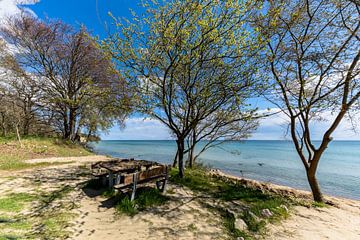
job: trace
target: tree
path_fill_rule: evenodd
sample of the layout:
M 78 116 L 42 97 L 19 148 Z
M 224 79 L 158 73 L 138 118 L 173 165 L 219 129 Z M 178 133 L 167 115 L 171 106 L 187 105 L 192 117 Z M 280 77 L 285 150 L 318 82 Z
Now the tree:
M 313 195 L 314 200 L 320 202 L 324 200 L 317 180 L 316 174 L 320 160 L 332 140 L 332 134 L 343 120 L 359 107 L 360 90 L 359 83 L 360 66 L 359 62 L 360 56 L 360 38 L 359 34 L 360 22 L 360 8 L 354 2 L 337 0 L 332 1 L 308 0 L 299 0 L 295 1 L 268 1 L 267 13 L 264 17 L 260 15 L 256 26 L 261 29 L 262 37 L 268 41 L 267 48 L 267 62 L 265 75 L 271 72 L 275 85 L 270 94 L 270 100 L 280 108 L 288 117 L 290 122 L 289 130 L 297 152 L 305 168 L 307 176 Z M 327 128 L 323 134 L 319 144 L 314 141 L 312 124 L 316 121 L 322 120 L 325 113 L 331 113 Z
M 258 125 L 258 120 L 261 116 L 256 113 L 255 109 L 240 108 L 238 103 L 231 109 L 224 109 L 214 113 L 206 119 L 202 121 L 192 130 L 187 139 L 187 149 L 184 153 L 188 153 L 188 165 L 191 169 L 195 164 L 197 158 L 208 149 L 218 146 L 226 142 L 231 141 L 242 140 L 248 138 Z M 205 142 L 197 152 L 196 148 L 201 141 Z
M 3 44 L 3 54 L 0 58 L 0 65 L 4 70 L 3 75 L 3 79 L 2 88 L 7 90 L 2 92 L 14 103 L 15 103 L 20 111 L 22 116 L 20 126 L 21 124 L 21 129 L 22 135 L 28 135 L 31 130 L 35 129 L 35 125 L 37 125 L 39 120 L 36 115 L 38 108 L 36 103 L 36 99 L 40 97 L 40 89 L 33 77 L 20 68 L 15 59 L 13 55 L 7 50 Z
M 236 1 L 215 1 L 205 0 L 193 1 L 174 1 L 161 5 L 151 2 L 145 3 L 146 11 L 140 18 L 134 14 L 134 19 L 124 21 L 116 20 L 117 31 L 105 42 L 105 46 L 113 55 L 125 75 L 134 85 L 140 95 L 138 101 L 138 111 L 158 120 L 167 126 L 176 139 L 180 178 L 184 175 L 184 161 L 185 141 L 191 132 L 203 121 L 208 121 L 214 114 L 229 110 L 235 101 L 240 104 L 245 102 L 243 98 L 248 88 L 252 84 L 250 74 L 254 72 L 253 66 L 248 60 L 253 47 L 249 33 L 244 26 L 251 7 L 249 3 Z
M 129 97 L 126 93 L 126 83 L 115 70 L 110 56 L 103 52 L 95 39 L 91 38 L 85 28 L 76 30 L 59 21 L 49 21 L 45 22 L 24 14 L 10 18 L 5 26 L 0 29 L 4 38 L 15 52 L 14 59 L 18 67 L 12 70 L 16 73 L 33 77 L 31 81 L 35 83 L 41 93 L 36 99 L 37 103 L 41 108 L 39 115 L 50 122 L 55 130 L 61 133 L 64 139 L 77 140 L 82 130 L 86 130 L 88 117 L 93 117 L 90 113 L 105 107 L 99 104 L 106 100 L 108 105 L 112 105 L 111 114 L 108 109 L 107 119 L 99 118 L 107 121 L 106 127 L 110 126 L 114 119 L 123 119 L 129 111 L 129 107 L 121 103 L 127 103 Z M 92 123 L 92 128 L 98 128 L 98 123 Z M 92 121 L 96 121 L 95 117 Z

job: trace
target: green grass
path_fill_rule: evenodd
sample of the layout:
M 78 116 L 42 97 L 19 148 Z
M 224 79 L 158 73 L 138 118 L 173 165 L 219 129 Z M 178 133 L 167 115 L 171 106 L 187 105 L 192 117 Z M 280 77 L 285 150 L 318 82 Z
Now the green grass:
M 104 197 L 109 198 L 114 197 L 116 196 L 116 192 L 115 189 L 111 188 L 113 189 L 108 189 L 101 193 L 103 194 L 100 194 Z
M 69 211 L 75 206 L 72 201 L 67 201 L 63 199 L 74 190 L 73 186 L 66 185 L 52 192 L 43 191 L 38 191 L 32 194 L 26 193 L 12 193 L 0 198 L 0 239 L 8 239 L 12 237 L 19 239 L 66 239 L 70 233 L 64 230 L 68 226 L 70 221 L 75 215 Z M 29 204 L 33 202 L 33 210 L 34 215 L 23 215 L 21 211 L 29 209 Z
M 230 182 L 222 180 L 216 177 L 212 177 L 208 175 L 205 169 L 187 169 L 184 178 L 179 178 L 177 169 L 173 169 L 171 173 L 171 181 L 177 184 L 185 186 L 196 192 L 204 194 L 225 202 L 240 202 L 243 207 L 248 210 L 242 212 L 240 216 L 247 224 L 250 232 L 260 234 L 264 232 L 267 221 L 272 222 L 279 221 L 287 217 L 288 213 L 283 206 L 291 207 L 292 202 L 288 199 L 282 197 L 261 192 L 260 190 L 246 187 L 238 183 Z M 235 228 L 235 218 L 224 209 L 217 207 L 216 209 L 222 217 L 224 227 L 233 238 L 242 237 L 246 239 L 251 239 L 250 235 Z M 274 214 L 270 218 L 264 219 L 261 215 L 261 210 L 268 209 Z M 208 204 L 207 207 L 212 208 Z
M 198 229 L 195 224 L 191 223 L 193 224 L 189 224 L 187 227 L 188 230 L 192 232 L 194 232 L 198 231 Z
M 5 216 L 0 216 L 0 229 L 4 229 L 19 230 L 28 231 L 30 230 L 32 225 L 27 221 L 23 219 L 11 217 Z
M 0 234 L 0 240 L 15 240 L 24 239 L 19 236 L 11 234 Z
M 170 199 L 168 197 L 161 194 L 157 189 L 149 188 L 141 188 L 143 189 L 138 189 L 136 193 L 137 194 L 134 200 L 135 201 L 130 201 L 128 196 L 122 195 L 124 196 L 120 196 L 119 202 L 116 204 L 116 208 L 117 212 L 131 216 L 133 216 L 139 212 L 149 208 L 161 205 Z
M 0 137 L 0 170 L 19 170 L 34 167 L 40 167 L 44 166 L 53 165 L 51 163 L 47 163 L 31 164 L 25 162 L 25 160 L 36 158 L 56 157 L 87 156 L 93 154 L 83 147 L 83 146 L 66 142 L 60 139 L 54 138 L 37 137 L 33 136 L 23 137 L 22 141 L 22 147 L 15 137 Z
M 324 208 L 329 206 L 325 203 L 323 202 L 317 202 L 315 201 L 311 203 L 312 207 L 317 208 Z
M 20 212 L 24 208 L 26 203 L 30 203 L 36 199 L 36 195 L 27 193 L 14 193 L 10 194 L 0 198 L 0 211 L 7 212 Z

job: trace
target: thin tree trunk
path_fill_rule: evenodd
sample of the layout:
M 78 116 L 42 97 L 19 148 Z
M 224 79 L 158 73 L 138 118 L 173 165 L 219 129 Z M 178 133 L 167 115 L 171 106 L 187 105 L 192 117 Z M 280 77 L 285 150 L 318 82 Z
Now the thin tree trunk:
M 178 162 L 179 174 L 180 178 L 183 178 L 184 176 L 184 164 L 183 160 L 184 154 L 184 141 L 183 139 L 179 139 L 177 140 L 178 152 Z
M 195 146 L 192 146 L 190 150 L 189 151 L 189 168 L 193 168 L 194 166 L 194 150 Z
M 69 133 L 71 142 L 72 140 L 73 142 L 76 136 L 75 135 L 76 120 L 75 117 L 75 109 L 70 108 L 72 109 L 70 109 L 69 120 L 69 130 L 70 132 Z
M 86 139 L 86 143 L 87 141 L 88 143 L 91 136 L 92 132 L 91 128 L 88 132 Z
M 6 127 L 6 123 L 4 114 L 3 113 L 1 114 L 2 120 L 2 136 L 6 137 L 7 133 Z
M 16 124 L 16 130 L 17 138 L 20 144 L 21 148 L 23 148 L 23 146 L 20 135 L 19 130 L 19 124 Z
M 175 157 L 173 161 L 172 167 L 176 167 L 178 163 L 178 149 L 175 156 Z
M 314 201 L 319 202 L 324 202 L 323 196 L 321 192 L 320 187 L 317 180 L 315 172 L 310 169 L 308 170 L 307 171 L 307 175 L 308 181 L 312 191 Z

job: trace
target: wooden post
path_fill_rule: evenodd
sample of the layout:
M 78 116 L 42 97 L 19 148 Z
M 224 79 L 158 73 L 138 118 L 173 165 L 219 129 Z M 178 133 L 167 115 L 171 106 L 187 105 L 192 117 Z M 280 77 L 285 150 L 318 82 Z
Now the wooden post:
M 112 188 L 114 184 L 114 177 L 113 172 L 110 171 L 109 174 L 109 188 Z
M 116 185 L 120 184 L 121 176 L 120 174 L 115 174 L 115 185 Z
M 164 179 L 161 191 L 164 192 L 166 192 L 166 188 L 168 180 L 168 166 L 166 166 L 166 170 L 165 179 Z
M 138 174 L 138 172 L 137 172 L 133 174 L 133 178 L 132 191 L 130 200 L 132 201 L 134 200 L 137 186 Z

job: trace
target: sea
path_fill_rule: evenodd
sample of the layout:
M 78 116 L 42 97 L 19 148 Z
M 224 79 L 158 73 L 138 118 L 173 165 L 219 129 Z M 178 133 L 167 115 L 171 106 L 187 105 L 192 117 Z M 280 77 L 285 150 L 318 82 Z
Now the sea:
M 310 190 L 307 180 L 303 164 L 297 154 L 291 141 L 261 140 L 248 140 L 246 141 L 230 141 L 209 149 L 199 156 L 198 161 L 205 165 L 233 175 L 287 186 L 299 189 Z M 325 194 L 353 199 L 360 200 L 360 141 L 332 141 L 324 154 L 319 164 L 317 176 L 322 190 Z M 131 158 L 157 161 L 163 163 L 172 163 L 176 152 L 176 145 L 175 141 L 169 140 L 108 140 L 91 144 L 96 153 L 122 158 Z M 206 143 L 201 141 L 198 150 Z

